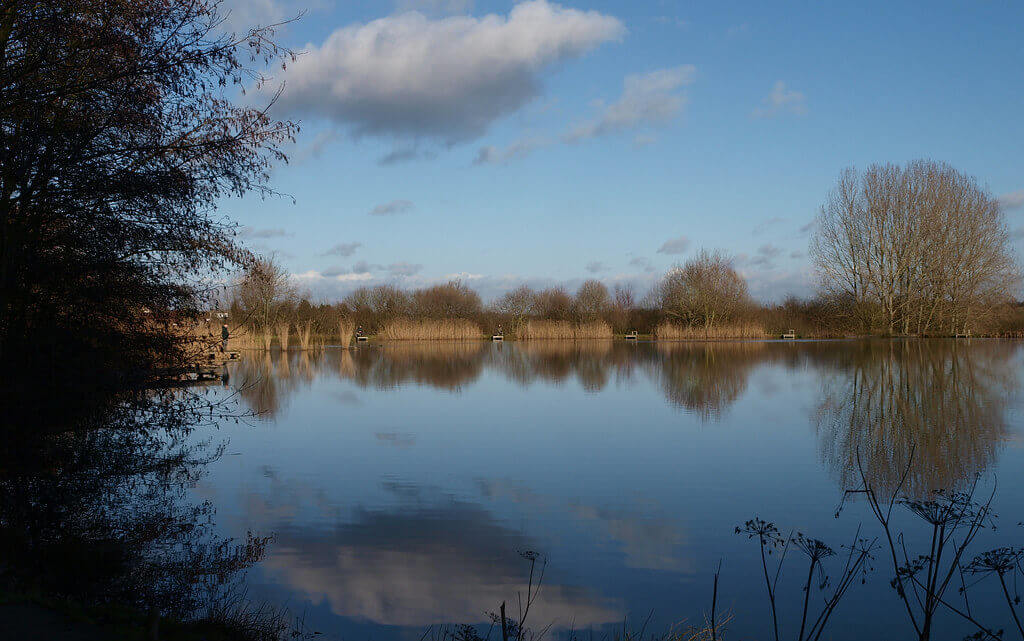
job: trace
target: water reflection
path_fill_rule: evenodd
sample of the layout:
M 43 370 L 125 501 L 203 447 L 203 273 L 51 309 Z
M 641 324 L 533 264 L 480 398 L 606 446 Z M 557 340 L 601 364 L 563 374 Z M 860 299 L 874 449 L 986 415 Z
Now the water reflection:
M 939 489 L 952 489 L 988 469 L 1009 434 L 1006 413 L 1019 384 L 1011 345 L 995 341 L 976 341 L 971 345 L 945 340 L 919 341 L 875 341 L 852 343 L 846 349 L 815 353 L 824 373 L 817 416 L 817 427 L 822 458 L 837 475 L 841 487 L 859 486 L 859 465 L 876 488 L 892 491 L 906 473 L 905 491 L 918 496 Z
M 301 527 L 285 517 L 302 504 L 303 489 L 282 487 L 280 479 L 271 496 L 250 495 L 247 503 L 250 517 L 274 516 L 283 519 L 272 526 L 277 532 L 274 546 L 263 565 L 274 579 L 314 605 L 326 604 L 332 614 L 379 625 L 424 627 L 433 624 L 482 621 L 486 612 L 496 610 L 500 603 L 526 591 L 528 577 L 519 551 L 537 549 L 536 541 L 499 521 L 493 514 L 476 504 L 432 494 L 422 488 L 395 483 L 385 488 L 399 500 L 396 506 L 374 509 L 358 506 L 328 526 Z M 568 622 L 590 627 L 622 619 L 621 607 L 585 588 L 546 582 L 543 599 L 536 603 L 538 620 Z
M 558 633 L 644 617 L 654 607 L 660 616 L 698 617 L 707 604 L 710 577 L 721 558 L 732 568 L 749 568 L 742 542 L 731 543 L 733 527 L 754 514 L 764 514 L 835 541 L 850 535 L 831 515 L 845 488 L 855 484 L 857 451 L 875 488 L 890 487 L 909 464 L 912 492 L 950 486 L 1013 458 L 1000 447 L 1009 437 L 1020 367 L 1015 344 L 986 341 L 887 341 L 656 343 L 541 341 L 526 343 L 398 343 L 304 353 L 250 354 L 231 378 L 243 386 L 242 398 L 275 422 L 275 428 L 233 431 L 231 446 L 241 452 L 224 475 L 205 488 L 212 501 L 235 508 L 231 527 L 275 532 L 275 543 L 259 568 L 260 582 L 286 598 L 308 603 L 325 627 L 344 637 L 413 638 L 430 624 L 486 621 L 486 613 L 525 589 L 526 571 L 518 550 L 542 549 L 553 561 L 534 621 Z M 764 587 L 733 573 L 729 586 L 741 604 L 760 598 Z M 736 615 L 750 618 L 735 638 L 761 638 L 760 610 Z M 866 600 L 889 590 L 882 579 L 879 588 L 864 588 Z M 892 625 L 902 614 L 893 609 L 879 626 Z M 836 638 L 873 638 L 873 629 Z M 851 620 L 864 610 L 850 606 Z
M 716 419 L 733 404 L 746 388 L 751 369 L 764 361 L 769 356 L 766 342 L 726 342 L 722 343 L 661 343 L 657 345 L 659 355 L 658 370 L 661 386 L 669 402 L 697 413 L 705 420 Z
M 394 390 L 406 385 L 427 386 L 457 394 L 490 371 L 517 385 L 578 383 L 585 391 L 599 392 L 611 384 L 644 379 L 656 383 L 668 404 L 691 413 L 706 423 L 719 420 L 746 391 L 751 373 L 761 366 L 776 365 L 792 370 L 809 367 L 821 373 L 820 395 L 814 417 L 822 457 L 843 487 L 853 483 L 859 446 L 863 465 L 879 487 L 890 487 L 908 466 L 911 450 L 916 458 L 909 481 L 915 492 L 947 487 L 986 469 L 1007 436 L 1006 409 L 1019 383 L 1012 349 L 1007 343 L 981 341 L 965 344 L 945 340 L 922 341 L 848 341 L 813 343 L 742 342 L 629 344 L 610 341 L 542 341 L 516 344 L 413 342 L 346 350 L 250 354 L 238 365 L 233 381 L 252 410 L 272 419 L 287 405 L 291 396 L 320 376 L 335 376 L 371 390 Z M 356 406 L 361 401 L 353 391 L 336 392 L 339 402 Z M 409 443 L 408 439 L 384 434 L 379 439 L 398 445 Z
M 494 345 L 481 342 L 420 342 L 397 343 L 349 350 L 329 349 L 317 352 L 252 352 L 239 365 L 232 379 L 253 411 L 273 419 L 287 405 L 289 396 L 320 375 L 332 374 L 372 390 L 394 390 L 411 383 L 456 392 L 478 380 L 487 371 L 494 371 L 522 387 L 537 383 L 564 383 L 574 379 L 586 391 L 599 392 L 611 383 L 629 381 L 639 376 L 657 380 L 670 404 L 700 415 L 705 421 L 719 418 L 744 390 L 752 368 L 774 356 L 764 343 L 694 343 L 636 344 L 596 340 L 592 341 L 541 341 L 519 344 Z
M 114 604 L 121 613 L 141 612 L 185 618 L 206 617 L 237 594 L 233 590 L 238 573 L 262 558 L 267 539 L 252 538 L 236 544 L 217 536 L 212 503 L 191 500 L 189 489 L 224 451 L 222 442 L 192 433 L 215 408 L 199 400 L 203 396 L 163 390 L 109 398 L 99 411 L 68 419 L 66 423 L 46 429 L 22 423 L 0 423 L 0 583 L 8 590 L 65 597 L 87 606 Z

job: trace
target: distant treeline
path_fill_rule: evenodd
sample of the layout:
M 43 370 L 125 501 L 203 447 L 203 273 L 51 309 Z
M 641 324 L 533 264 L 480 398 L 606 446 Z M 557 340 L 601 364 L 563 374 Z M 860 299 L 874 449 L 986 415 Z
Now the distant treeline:
M 351 330 L 392 338 L 472 338 L 499 333 L 521 338 L 595 338 L 634 331 L 670 339 L 761 338 L 792 331 L 808 338 L 853 335 L 923 336 L 984 335 L 1020 336 L 1024 331 L 1024 318 L 1019 301 L 1021 274 L 998 200 L 977 185 L 977 180 L 939 162 L 916 161 L 903 165 L 873 165 L 863 172 L 844 170 L 820 211 L 810 243 L 820 294 L 808 299 L 789 298 L 780 304 L 762 305 L 750 299 L 747 284 L 726 253 L 703 251 L 669 271 L 649 292 L 639 293 L 624 285 L 611 290 L 598 280 L 586 280 L 574 293 L 558 287 L 536 290 L 522 286 L 485 305 L 477 293 L 459 281 L 408 291 L 389 285 L 360 288 L 335 304 L 315 303 L 299 296 L 286 271 L 269 259 L 257 260 L 238 282 L 231 305 L 233 314 L 269 347 L 270 335 L 287 335 L 291 326 L 308 335 L 338 335 L 344 342 Z
M 838 294 L 825 294 L 806 299 L 791 297 L 778 304 L 758 304 L 747 295 L 746 284 L 725 255 L 702 252 L 692 260 L 669 271 L 653 289 L 641 295 L 628 286 L 609 288 L 598 280 L 587 280 L 575 292 L 558 287 L 537 290 L 524 285 L 486 304 L 474 289 L 459 280 L 409 291 L 389 284 L 357 289 L 338 302 L 317 302 L 299 294 L 289 285 L 285 272 L 268 260 L 258 268 L 279 273 L 278 287 L 260 289 L 269 301 L 253 295 L 255 277 L 251 272 L 239 285 L 228 309 L 232 325 L 251 335 L 254 346 L 287 345 L 304 347 L 338 339 L 346 343 L 354 331 L 389 339 L 474 339 L 500 333 L 509 338 L 604 338 L 632 332 L 664 339 L 747 339 L 776 337 L 792 329 L 798 336 L 818 338 L 887 333 L 883 322 L 864 326 L 864 315 L 884 318 L 883 309 L 865 310 L 870 306 Z M 986 311 L 985 324 L 974 326 L 974 335 L 1016 335 L 1024 325 L 1024 315 L 1019 304 L 1007 302 Z

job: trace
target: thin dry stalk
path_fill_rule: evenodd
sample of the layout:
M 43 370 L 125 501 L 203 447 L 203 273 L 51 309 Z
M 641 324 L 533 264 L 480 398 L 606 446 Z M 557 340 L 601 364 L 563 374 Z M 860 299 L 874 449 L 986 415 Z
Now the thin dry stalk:
M 457 319 L 422 320 L 398 319 L 387 323 L 378 334 L 378 338 L 386 340 L 479 340 L 484 337 L 483 332 L 479 325 L 467 319 L 455 318 Z
M 276 333 L 282 350 L 287 350 L 289 343 L 289 336 L 291 327 L 289 322 L 284 322 L 277 325 L 276 329 Z
M 520 327 L 517 333 L 517 338 L 524 340 L 558 339 L 563 340 L 604 339 L 611 339 L 613 335 L 611 327 L 603 321 L 597 321 L 578 324 L 567 321 L 543 321 L 531 320 Z
M 656 327 L 654 334 L 657 340 L 720 340 L 743 339 L 765 339 L 771 337 L 762 325 L 754 323 L 748 323 L 714 326 L 707 328 L 700 326 L 684 326 L 671 323 L 662 323 Z

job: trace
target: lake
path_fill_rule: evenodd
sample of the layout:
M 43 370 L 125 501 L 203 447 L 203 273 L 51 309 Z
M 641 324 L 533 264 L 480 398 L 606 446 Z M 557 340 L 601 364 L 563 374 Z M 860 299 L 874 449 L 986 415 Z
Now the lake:
M 418 640 L 430 625 L 488 622 L 504 600 L 515 614 L 518 593 L 526 595 L 534 552 L 534 585 L 542 583 L 527 624 L 554 637 L 645 628 L 649 635 L 684 621 L 699 624 L 710 610 L 714 572 L 720 563 L 718 610 L 732 615 L 725 638 L 773 638 L 758 542 L 734 530 L 756 516 L 774 522 L 783 535 L 801 533 L 824 540 L 838 553 L 827 561 L 832 589 L 856 534 L 873 539 L 883 533 L 861 496 L 843 493 L 862 486 L 861 470 L 873 486 L 923 498 L 936 489 L 966 489 L 980 475 L 975 497 L 985 502 L 994 490 L 1000 529 L 981 531 L 971 552 L 1024 542 L 1024 456 L 1021 407 L 1022 353 L 1018 343 L 992 340 L 868 340 L 862 341 L 677 343 L 580 342 L 372 344 L 314 352 L 247 352 L 219 394 L 237 391 L 242 409 L 259 417 L 222 426 L 217 434 L 228 446 L 192 491 L 215 506 L 218 529 L 241 539 L 248 531 L 275 536 L 265 559 L 247 573 L 248 596 L 287 605 L 328 638 Z M 908 638 L 912 631 L 906 610 L 889 583 L 893 573 L 888 547 L 879 547 L 838 606 L 822 639 Z M 790 548 L 777 590 L 783 637 L 796 638 L 808 558 Z M 972 613 L 994 628 L 1013 625 L 995 580 L 970 588 Z M 927 541 L 927 525 L 898 505 L 895 522 L 911 549 Z M 975 629 L 944 612 L 940 638 L 959 638 Z M 963 604 L 958 577 L 947 598 Z M 822 601 L 816 577 L 811 610 Z

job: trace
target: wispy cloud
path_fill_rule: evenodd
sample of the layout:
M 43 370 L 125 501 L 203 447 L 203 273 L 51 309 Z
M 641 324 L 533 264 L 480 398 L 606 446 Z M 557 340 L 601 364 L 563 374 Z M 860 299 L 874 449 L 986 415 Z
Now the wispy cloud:
M 290 155 L 289 160 L 291 165 L 297 165 L 320 157 L 326 148 L 339 139 L 341 135 L 337 129 L 333 128 L 329 128 L 319 132 L 310 140 L 298 148 Z
M 625 78 L 623 92 L 617 101 L 603 106 L 596 117 L 571 129 L 563 138 L 568 144 L 644 126 L 661 126 L 671 121 L 683 110 L 688 100 L 682 89 L 693 82 L 697 70 L 692 64 L 677 67 L 630 75 Z
M 594 261 L 587 263 L 586 268 L 587 272 L 594 274 L 602 272 L 607 270 L 607 266 L 603 262 L 599 261 Z
M 282 228 L 256 228 L 244 226 L 238 229 L 239 237 L 245 239 L 264 239 L 290 237 L 295 234 Z
M 545 138 L 529 138 L 516 141 L 504 148 L 489 145 L 479 148 L 473 163 L 474 165 L 501 164 L 524 157 L 537 149 L 550 145 L 551 141 Z
M 761 245 L 757 250 L 757 254 L 751 259 L 747 261 L 749 265 L 765 268 L 773 268 L 775 259 L 781 254 L 782 249 L 769 243 Z
M 786 222 L 786 218 L 779 216 L 773 216 L 759 223 L 753 228 L 752 235 L 759 236 L 782 223 Z
M 769 94 L 762 102 L 762 106 L 755 108 L 752 112 L 752 116 L 756 118 L 769 118 L 784 114 L 803 115 L 807 113 L 806 98 L 802 92 L 789 89 L 783 81 L 779 80 L 775 84 Z
M 678 17 L 661 15 L 654 18 L 656 22 L 663 25 L 674 26 L 680 28 L 684 28 L 689 26 L 689 22 L 686 20 Z
M 432 159 L 436 157 L 436 153 L 416 146 L 401 146 L 393 149 L 384 155 L 378 158 L 377 163 L 382 166 L 391 166 L 416 161 Z
M 376 266 L 371 264 L 364 260 L 360 260 L 354 264 L 351 271 L 356 274 L 368 274 L 375 270 L 375 268 L 379 268 L 381 266 Z
M 472 10 L 475 4 L 473 0 L 398 0 L 396 3 L 396 12 L 415 11 L 432 14 L 457 14 L 466 13 Z
M 656 253 L 674 255 L 684 253 L 690 246 L 690 241 L 686 236 L 681 236 L 676 238 L 665 241 L 657 251 Z
M 384 216 L 401 214 L 409 212 L 414 209 L 414 204 L 408 200 L 394 200 L 389 202 L 380 204 L 374 207 L 368 214 L 378 216 Z
M 1001 207 L 1005 210 L 1011 210 L 1023 207 L 1024 205 L 1024 189 L 1012 192 L 1006 193 L 998 197 L 998 201 Z
M 413 264 L 406 262 L 395 262 L 387 266 L 387 272 L 392 276 L 412 276 L 416 274 L 421 270 L 423 266 L 419 264 Z
M 351 242 L 349 243 L 341 243 L 337 244 L 325 251 L 322 255 L 327 256 L 333 256 L 348 257 L 353 255 L 363 244 L 359 242 Z
M 655 267 L 653 265 L 651 260 L 645 257 L 634 257 L 629 261 L 629 265 L 643 270 L 646 273 L 651 273 L 655 271 Z

